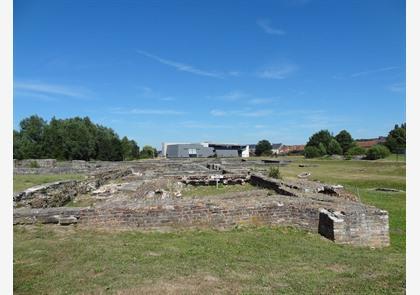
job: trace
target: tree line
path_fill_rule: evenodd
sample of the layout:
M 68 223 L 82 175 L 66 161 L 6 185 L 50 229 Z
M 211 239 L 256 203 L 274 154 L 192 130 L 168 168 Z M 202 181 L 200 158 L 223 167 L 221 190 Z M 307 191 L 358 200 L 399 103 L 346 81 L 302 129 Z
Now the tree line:
M 348 131 L 343 130 L 334 137 L 328 130 L 322 130 L 312 135 L 306 144 L 304 154 L 306 158 L 311 158 L 320 157 L 326 155 L 344 155 L 348 157 L 359 155 L 365 155 L 367 159 L 373 160 L 388 157 L 391 152 L 397 154 L 405 153 L 406 143 L 406 124 L 404 123 L 399 126 L 397 123 L 389 133 L 384 143 L 380 143 L 373 146 L 367 150 L 357 144 Z
M 118 134 L 112 129 L 92 122 L 89 117 L 77 117 L 65 119 L 57 119 L 54 117 L 48 122 L 37 115 L 33 115 L 20 121 L 19 128 L 21 129 L 13 131 L 13 155 L 15 159 L 21 159 L 52 158 L 60 160 L 97 160 L 112 161 L 131 160 L 141 158 L 152 158 L 157 156 L 157 150 L 150 146 L 144 146 L 141 151 L 136 141 L 128 139 L 126 136 L 120 139 Z

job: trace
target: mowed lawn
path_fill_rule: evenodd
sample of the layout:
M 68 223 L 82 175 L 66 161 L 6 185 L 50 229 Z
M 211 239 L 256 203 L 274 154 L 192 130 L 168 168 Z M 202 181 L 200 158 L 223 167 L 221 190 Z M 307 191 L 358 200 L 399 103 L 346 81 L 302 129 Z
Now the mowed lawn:
M 343 185 L 360 196 L 362 201 L 390 211 L 391 246 L 383 249 L 361 248 L 337 245 L 317 235 L 286 227 L 241 228 L 229 231 L 199 230 L 180 231 L 168 233 L 153 232 L 147 233 L 132 231 L 104 231 L 84 230 L 74 227 L 33 226 L 29 227 L 14 226 L 14 289 L 17 294 L 221 294 L 405 294 L 405 162 L 383 161 L 359 161 L 305 160 L 301 158 L 292 158 L 294 162 L 280 170 L 284 177 L 293 177 L 302 172 L 311 172 L 310 178 Z M 395 188 L 402 192 L 380 192 L 373 190 L 378 187 Z M 298 167 L 303 163 L 311 167 Z

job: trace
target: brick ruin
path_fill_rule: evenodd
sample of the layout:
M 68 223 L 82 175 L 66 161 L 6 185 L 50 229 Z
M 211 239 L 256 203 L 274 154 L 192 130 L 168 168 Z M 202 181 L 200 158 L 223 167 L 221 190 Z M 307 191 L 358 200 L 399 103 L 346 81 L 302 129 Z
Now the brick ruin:
M 339 244 L 348 244 L 358 246 L 383 247 L 389 245 L 388 213 L 375 207 L 362 204 L 357 197 L 340 187 L 302 179 L 284 181 L 267 177 L 264 172 L 268 167 L 289 164 L 281 161 L 266 163 L 254 160 L 244 161 L 240 159 L 205 159 L 171 160 L 163 159 L 134 162 L 108 163 L 89 163 L 80 170 L 88 171 L 87 179 L 63 181 L 37 186 L 14 195 L 14 224 L 50 223 L 63 225 L 76 224 L 81 227 L 110 228 L 125 228 L 145 230 L 165 230 L 181 228 L 205 228 L 228 229 L 245 225 L 293 226 L 319 234 Z M 256 188 L 251 190 L 214 196 L 194 197 L 184 197 L 183 193 L 193 186 L 202 185 L 215 185 L 216 182 L 224 185 L 249 183 Z M 89 205 L 84 204 L 85 200 L 91 202 Z

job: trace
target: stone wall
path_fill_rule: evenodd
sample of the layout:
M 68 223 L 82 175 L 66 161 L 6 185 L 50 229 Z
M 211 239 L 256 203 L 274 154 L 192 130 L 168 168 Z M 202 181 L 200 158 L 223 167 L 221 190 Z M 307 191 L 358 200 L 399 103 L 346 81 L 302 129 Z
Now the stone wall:
M 127 228 L 145 230 L 162 230 L 182 228 L 204 228 L 229 229 L 243 225 L 273 225 L 292 226 L 322 235 L 338 244 L 347 244 L 359 246 L 384 247 L 389 245 L 388 224 L 388 212 L 372 207 L 350 202 L 341 207 L 339 211 L 333 211 L 338 207 L 331 200 L 315 202 L 309 202 L 300 198 L 275 195 L 275 196 L 248 198 L 250 197 L 225 200 L 208 198 L 200 199 L 169 201 L 157 201 L 153 203 L 146 203 L 142 206 L 135 208 L 126 207 L 100 208 L 61 208 L 31 209 L 21 208 L 14 211 L 14 224 L 43 223 L 61 223 L 59 219 L 64 220 L 64 224 L 75 223 L 82 227 L 108 228 Z
M 51 168 L 55 167 L 57 163 L 55 159 L 28 159 L 20 160 L 14 159 L 14 168 L 36 168 L 32 166 L 36 166 L 38 168 Z

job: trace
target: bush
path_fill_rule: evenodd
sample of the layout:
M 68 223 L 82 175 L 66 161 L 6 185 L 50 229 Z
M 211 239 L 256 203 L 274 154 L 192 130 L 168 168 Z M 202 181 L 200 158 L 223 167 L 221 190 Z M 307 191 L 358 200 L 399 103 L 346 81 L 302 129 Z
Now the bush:
M 280 169 L 277 167 L 270 167 L 269 170 L 268 176 L 272 178 L 280 179 L 282 178 L 281 176 Z
M 333 138 L 330 142 L 327 148 L 327 151 L 329 155 L 340 155 L 344 152 L 343 151 L 338 141 Z
M 258 142 L 255 149 L 255 154 L 258 156 L 270 156 L 272 153 L 272 147 L 271 143 L 267 140 L 262 140 Z
M 306 146 L 304 150 L 304 154 L 305 158 L 313 158 L 320 157 L 321 155 L 321 153 L 319 149 L 313 146 Z
M 348 131 L 344 130 L 343 129 L 340 133 L 335 136 L 335 138 L 341 147 L 343 152 L 345 153 L 351 148 L 352 148 L 354 141 L 351 135 Z
M 324 155 L 328 154 L 327 153 L 327 150 L 325 145 L 323 143 L 319 143 L 318 148 L 319 151 L 321 156 Z
M 355 147 L 351 147 L 346 153 L 346 156 L 352 156 L 361 155 L 365 155 L 366 153 L 366 149 L 362 147 L 358 146 L 353 146 Z
M 378 144 L 372 147 L 367 151 L 366 158 L 369 160 L 374 160 L 384 158 L 390 155 L 390 151 L 389 150 L 386 146 Z

